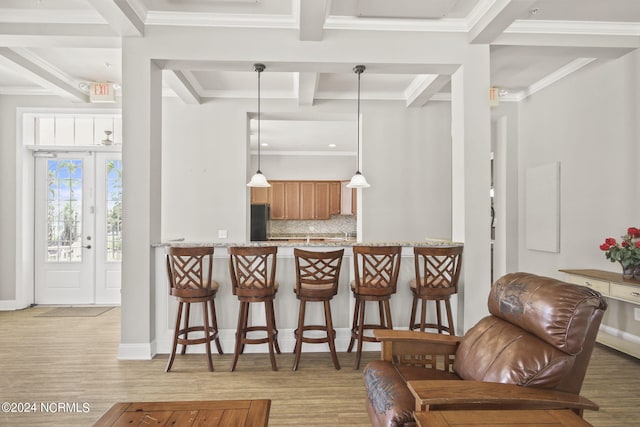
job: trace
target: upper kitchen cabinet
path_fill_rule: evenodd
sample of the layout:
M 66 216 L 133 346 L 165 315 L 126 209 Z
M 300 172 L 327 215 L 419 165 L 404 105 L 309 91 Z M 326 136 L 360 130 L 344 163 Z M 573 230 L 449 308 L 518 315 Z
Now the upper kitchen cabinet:
M 270 204 L 270 193 L 271 187 L 251 187 L 251 204 Z
M 300 190 L 301 186 L 299 181 L 284 181 L 284 194 L 285 192 L 284 201 L 284 219 L 301 219 L 301 199 Z
M 271 219 L 285 219 L 285 187 L 284 182 L 276 181 L 272 181 L 271 183 L 269 203 L 271 205 L 270 209 L 271 215 Z
M 329 187 L 329 215 L 336 215 L 340 214 L 341 210 L 341 182 L 337 181 L 332 181 L 328 183 Z
M 341 182 L 337 181 L 271 181 L 271 188 L 251 188 L 251 204 L 267 203 L 271 205 L 271 219 L 278 220 L 286 219 L 291 220 L 308 220 L 329 219 L 331 215 L 341 214 Z

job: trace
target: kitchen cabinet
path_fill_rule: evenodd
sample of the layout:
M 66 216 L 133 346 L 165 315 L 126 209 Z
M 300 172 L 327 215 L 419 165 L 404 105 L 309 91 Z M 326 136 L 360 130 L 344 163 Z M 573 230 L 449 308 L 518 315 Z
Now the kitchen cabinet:
M 602 294 L 604 297 L 640 306 L 640 281 L 631 279 L 623 279 L 621 274 L 606 271 L 591 269 L 581 269 L 579 270 L 559 270 L 566 274 L 566 281 L 572 283 L 588 287 Z M 605 325 L 602 325 L 597 337 L 597 341 L 603 344 L 636 357 L 640 359 L 640 349 L 636 343 L 630 341 L 620 337 L 620 332 L 625 335 L 626 331 L 618 331 L 618 333 L 610 334 Z M 626 313 L 617 313 L 616 315 L 621 324 L 630 323 L 630 318 L 627 322 L 619 318 Z
M 269 203 L 271 206 L 270 210 L 271 214 L 270 219 L 285 219 L 285 182 L 272 181 L 271 183 Z
M 312 181 L 305 181 L 300 183 L 300 219 L 306 220 L 310 220 L 315 219 L 315 183 Z
M 337 181 L 270 181 L 271 188 L 251 188 L 251 204 L 271 204 L 271 219 L 280 220 L 286 219 L 293 220 L 308 220 L 329 219 L 332 214 L 340 214 L 341 202 L 341 182 Z
M 251 187 L 251 204 L 270 204 L 270 187 Z
M 330 186 L 329 182 L 314 182 L 314 219 L 330 219 Z
M 337 181 L 332 181 L 328 183 L 329 187 L 329 215 L 336 215 L 340 214 L 341 210 L 341 182 Z
M 300 182 L 296 181 L 284 181 L 284 207 L 285 205 L 284 214 L 284 219 L 300 219 Z

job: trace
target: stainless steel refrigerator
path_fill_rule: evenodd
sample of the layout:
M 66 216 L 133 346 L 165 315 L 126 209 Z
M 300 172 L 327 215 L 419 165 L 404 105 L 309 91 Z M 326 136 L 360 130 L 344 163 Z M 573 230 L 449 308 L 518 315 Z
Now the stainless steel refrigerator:
M 251 222 L 250 241 L 268 241 L 270 213 L 270 204 L 251 204 Z

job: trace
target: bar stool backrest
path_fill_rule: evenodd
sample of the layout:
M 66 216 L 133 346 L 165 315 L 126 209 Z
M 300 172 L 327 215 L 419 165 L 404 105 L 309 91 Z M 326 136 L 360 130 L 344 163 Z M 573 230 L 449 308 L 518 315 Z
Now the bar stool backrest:
M 214 247 L 167 247 L 166 264 L 170 290 L 170 295 L 183 298 L 197 298 L 209 296 L 212 292 L 211 284 L 212 282 L 213 260 Z
M 229 247 L 228 249 L 230 256 L 230 273 L 231 277 L 233 294 L 242 297 L 254 297 L 258 298 L 267 296 L 274 295 L 277 289 L 277 284 L 275 280 L 277 246 L 267 246 L 265 247 Z
M 402 246 L 353 246 L 355 279 L 354 292 L 359 293 L 366 293 L 372 295 L 382 295 L 395 293 L 399 271 Z
M 414 247 L 414 254 L 416 281 L 416 290 L 419 295 L 449 295 L 457 293 L 457 289 L 462 259 L 463 246 L 456 246 L 454 247 Z
M 295 291 L 298 296 L 305 295 L 314 296 L 331 295 L 336 295 L 338 288 L 339 278 L 344 249 L 335 251 L 323 252 L 308 251 L 296 248 L 295 247 L 294 252 L 296 267 L 296 276 Z

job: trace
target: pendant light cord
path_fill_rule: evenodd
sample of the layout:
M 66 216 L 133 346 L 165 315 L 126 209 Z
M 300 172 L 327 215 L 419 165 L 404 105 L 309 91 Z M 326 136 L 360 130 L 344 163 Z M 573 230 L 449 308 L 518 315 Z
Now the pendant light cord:
M 360 173 L 360 159 L 359 161 L 360 153 L 360 80 L 362 71 L 358 70 L 358 80 L 357 103 L 357 157 L 358 162 L 357 167 L 357 172 Z
M 358 75 L 357 98 L 357 172 L 355 173 L 360 174 L 360 169 L 360 86 L 361 74 L 367 68 L 363 65 L 358 65 L 354 67 L 354 72 Z
M 261 120 L 261 111 L 260 107 L 261 91 L 260 81 L 261 71 L 260 67 L 255 67 L 258 74 L 258 97 L 257 101 L 258 121 L 258 173 L 261 173 L 261 142 L 260 138 L 261 134 L 260 124 Z

